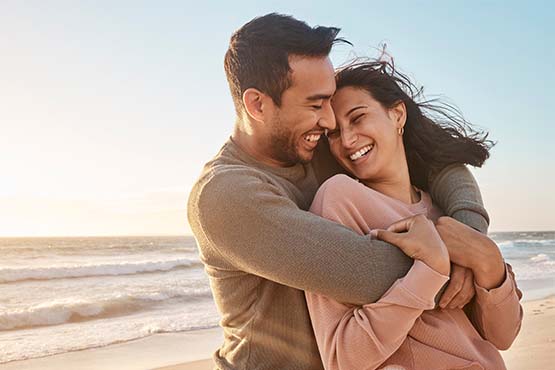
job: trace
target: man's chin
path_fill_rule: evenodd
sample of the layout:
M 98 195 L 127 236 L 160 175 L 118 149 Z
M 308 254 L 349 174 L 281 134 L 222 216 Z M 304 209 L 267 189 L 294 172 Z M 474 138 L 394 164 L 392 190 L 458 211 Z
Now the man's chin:
M 309 151 L 311 152 L 305 151 L 302 153 L 297 153 L 299 163 L 303 164 L 307 164 L 311 162 L 313 158 L 314 154 L 314 151 Z

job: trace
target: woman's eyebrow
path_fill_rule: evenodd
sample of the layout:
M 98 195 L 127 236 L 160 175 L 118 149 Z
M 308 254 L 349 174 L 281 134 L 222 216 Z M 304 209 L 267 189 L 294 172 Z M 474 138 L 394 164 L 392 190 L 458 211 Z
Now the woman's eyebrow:
M 358 105 L 360 106 L 356 106 L 350 109 L 345 115 L 345 117 L 347 117 L 353 112 L 358 109 L 363 108 L 367 108 L 367 105 Z

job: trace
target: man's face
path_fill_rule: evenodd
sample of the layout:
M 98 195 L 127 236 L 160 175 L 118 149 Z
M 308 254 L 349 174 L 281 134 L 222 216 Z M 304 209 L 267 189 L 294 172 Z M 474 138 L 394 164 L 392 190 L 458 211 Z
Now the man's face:
M 281 106 L 275 108 L 267 126 L 269 141 L 270 156 L 284 166 L 288 166 L 298 163 L 308 163 L 312 159 L 314 151 L 325 129 L 335 129 L 335 119 L 331 104 L 331 98 L 335 91 L 334 69 L 329 58 L 290 57 L 289 62 L 292 72 L 291 76 L 292 84 L 282 95 Z

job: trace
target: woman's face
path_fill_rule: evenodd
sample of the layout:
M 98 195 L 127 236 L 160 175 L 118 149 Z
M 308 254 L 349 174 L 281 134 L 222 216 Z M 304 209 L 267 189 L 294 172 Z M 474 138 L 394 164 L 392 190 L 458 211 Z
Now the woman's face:
M 360 180 L 373 183 L 381 181 L 387 181 L 398 177 L 399 172 L 406 168 L 406 161 L 402 137 L 398 131 L 405 124 L 406 114 L 405 105 L 401 103 L 390 109 L 386 109 L 365 90 L 354 87 L 344 87 L 337 91 L 332 100 L 332 104 L 337 124 L 335 129 L 328 132 L 329 141 L 332 154 L 342 166 Z

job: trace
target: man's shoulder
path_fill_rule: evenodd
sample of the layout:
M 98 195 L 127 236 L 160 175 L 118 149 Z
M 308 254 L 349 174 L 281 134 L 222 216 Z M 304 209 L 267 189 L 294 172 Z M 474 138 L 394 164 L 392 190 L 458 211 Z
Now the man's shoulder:
M 268 175 L 262 170 L 256 167 L 224 153 L 220 152 L 217 156 L 205 164 L 200 176 L 193 186 L 190 197 L 196 199 L 203 197 L 215 195 L 217 196 L 230 195 L 230 192 L 237 193 L 248 189 L 250 185 L 254 183 L 267 182 Z
M 187 207 L 188 220 L 195 235 L 202 230 L 206 231 L 207 223 L 217 225 L 231 218 L 243 217 L 244 205 L 252 203 L 257 194 L 268 189 L 266 184 L 270 182 L 268 175 L 262 170 L 235 158 L 219 154 L 207 163 L 206 163 L 200 176 L 193 186 L 189 195 Z

